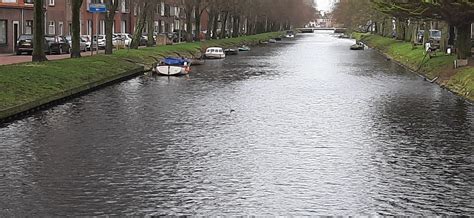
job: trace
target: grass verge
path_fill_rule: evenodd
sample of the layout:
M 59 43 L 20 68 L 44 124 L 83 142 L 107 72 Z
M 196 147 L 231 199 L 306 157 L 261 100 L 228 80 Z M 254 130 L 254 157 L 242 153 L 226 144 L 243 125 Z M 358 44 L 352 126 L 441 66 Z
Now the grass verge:
M 426 56 L 422 47 L 420 46 L 413 47 L 411 43 L 392 39 L 376 35 L 358 34 L 354 34 L 362 41 L 371 47 L 376 49 L 412 70 L 423 75 L 429 79 L 432 80 L 436 79 L 436 82 L 441 85 L 446 87 L 452 91 L 473 101 L 474 101 L 474 67 L 469 66 L 457 69 L 453 69 L 454 61 L 456 57 L 452 55 L 447 55 L 440 52 L 435 54 L 435 56 L 430 58 Z
M 109 78 L 114 78 L 121 75 L 125 72 L 135 70 L 141 66 L 149 67 L 155 62 L 155 58 L 159 58 L 167 56 L 179 56 L 188 57 L 199 56 L 201 51 L 206 48 L 212 46 L 230 47 L 245 44 L 251 45 L 280 35 L 282 33 L 265 33 L 265 34 L 218 40 L 211 40 L 203 42 L 187 43 L 172 45 L 161 46 L 136 50 L 128 50 L 126 49 L 117 51 L 112 55 L 99 55 L 77 59 L 68 59 L 38 63 L 26 63 L 0 66 L 0 120 L 6 118 L 5 111 L 10 110 L 21 105 L 29 105 L 33 102 L 42 102 L 46 99 L 69 92 L 80 87 L 91 85 L 91 87 L 99 85 L 100 81 L 105 81 Z M 23 108 L 18 113 L 22 112 L 27 109 L 33 108 Z

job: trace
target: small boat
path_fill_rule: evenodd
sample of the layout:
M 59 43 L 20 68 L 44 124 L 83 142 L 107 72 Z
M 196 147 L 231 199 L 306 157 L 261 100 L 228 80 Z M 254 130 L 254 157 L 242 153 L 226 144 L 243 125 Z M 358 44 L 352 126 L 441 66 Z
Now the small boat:
M 362 43 L 359 42 L 355 44 L 350 47 L 350 50 L 364 50 L 365 45 Z
M 273 39 L 271 39 L 267 42 L 272 43 L 277 43 L 277 40 Z
M 238 50 L 241 51 L 250 51 L 251 49 L 251 48 L 245 45 L 244 44 L 241 48 L 240 46 Z
M 343 34 L 339 36 L 339 38 L 344 39 L 349 39 L 350 37 L 350 36 Z
M 238 49 L 225 49 L 224 52 L 226 55 L 238 55 L 239 51 Z
M 225 53 L 224 52 L 223 48 L 217 47 L 211 47 L 207 49 L 204 55 L 206 58 L 211 59 L 222 59 L 226 57 Z
M 275 40 L 278 41 L 282 41 L 282 38 L 280 37 L 276 37 Z
M 182 58 L 175 58 L 169 57 L 160 61 L 158 65 L 153 69 L 154 72 L 164 76 L 178 76 L 185 75 L 189 74 L 190 70 L 191 63 L 189 60 Z
M 287 31 L 285 37 L 288 38 L 295 38 L 295 34 L 294 31 Z

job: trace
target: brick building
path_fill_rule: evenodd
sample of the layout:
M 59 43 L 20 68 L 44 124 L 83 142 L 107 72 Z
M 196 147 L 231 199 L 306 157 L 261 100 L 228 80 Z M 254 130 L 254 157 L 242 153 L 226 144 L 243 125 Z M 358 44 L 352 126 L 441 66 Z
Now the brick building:
M 25 33 L 31 34 L 33 30 L 33 7 L 32 0 L 0 0 L 0 53 L 13 53 L 18 36 Z
M 0 53 L 13 53 L 15 49 L 17 39 L 22 34 L 33 34 L 33 6 L 34 0 L 0 0 Z M 72 22 L 71 0 L 45 0 L 45 34 L 50 35 L 70 35 Z M 178 0 L 163 0 L 156 2 L 155 6 L 156 10 L 154 21 L 154 30 L 149 30 L 158 33 L 169 33 L 178 30 L 182 30 L 186 29 L 185 15 L 183 6 L 178 4 Z M 119 6 L 116 13 L 114 24 L 114 33 L 133 33 L 139 12 L 137 5 L 137 0 L 119 0 Z M 105 34 L 105 14 L 93 14 L 88 10 L 90 4 L 97 3 L 103 3 L 103 0 L 84 0 L 81 10 L 81 35 L 90 35 L 92 32 L 100 34 Z M 201 24 L 201 30 L 207 30 L 207 13 L 204 13 Z M 144 32 L 149 32 L 146 25 Z M 196 29 L 193 23 L 193 30 Z
M 34 0 L 0 0 L 0 53 L 13 53 L 15 49 L 17 38 L 23 34 L 33 34 L 33 4 Z M 45 0 L 45 34 L 58 35 L 64 35 L 69 31 L 67 27 L 67 13 L 70 13 L 70 10 L 66 10 L 66 2 L 71 0 Z

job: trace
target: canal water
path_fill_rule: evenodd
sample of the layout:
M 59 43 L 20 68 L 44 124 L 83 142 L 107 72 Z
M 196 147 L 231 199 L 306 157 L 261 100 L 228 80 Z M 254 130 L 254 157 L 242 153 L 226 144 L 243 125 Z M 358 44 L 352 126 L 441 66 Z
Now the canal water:
M 474 174 L 473 170 L 474 108 L 471 104 L 387 60 L 373 50 L 350 51 L 351 40 L 336 38 L 327 32 L 299 36 L 297 40 L 268 45 L 224 60 L 209 61 L 205 66 L 195 67 L 190 77 L 172 78 L 142 76 L 98 91 L 0 127 L 0 215 L 207 215 L 445 215 L 474 214 Z

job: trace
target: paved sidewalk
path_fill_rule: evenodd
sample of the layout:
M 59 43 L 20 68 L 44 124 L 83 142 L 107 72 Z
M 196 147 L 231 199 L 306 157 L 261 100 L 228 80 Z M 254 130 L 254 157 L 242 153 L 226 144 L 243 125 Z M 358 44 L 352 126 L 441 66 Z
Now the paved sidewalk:
M 8 54 L 0 54 L 0 65 L 4 65 L 22 63 L 31 62 L 33 56 L 24 54 L 23 55 L 9 54 Z M 64 54 L 60 55 L 47 55 L 48 60 L 57 60 L 70 58 L 70 54 Z M 87 52 L 82 52 L 81 55 L 84 56 L 90 56 L 91 52 L 89 51 Z M 100 50 L 99 53 L 104 53 L 104 50 Z M 96 54 L 95 50 L 94 52 L 94 56 Z

